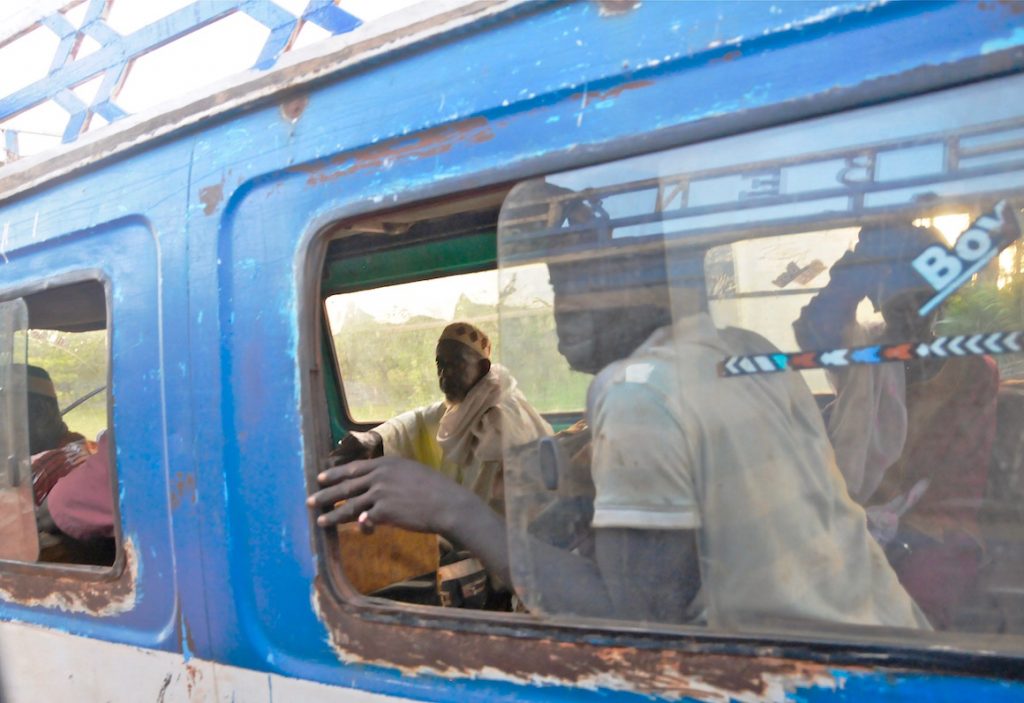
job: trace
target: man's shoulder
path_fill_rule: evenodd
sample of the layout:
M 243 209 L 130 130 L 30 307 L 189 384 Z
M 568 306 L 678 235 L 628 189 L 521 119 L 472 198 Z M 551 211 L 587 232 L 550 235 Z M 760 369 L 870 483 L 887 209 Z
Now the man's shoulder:
M 641 353 L 636 353 L 629 357 L 610 364 L 595 376 L 588 391 L 588 414 L 593 422 L 634 416 L 646 409 L 657 409 L 675 417 L 680 413 L 679 402 L 677 364 L 664 356 Z

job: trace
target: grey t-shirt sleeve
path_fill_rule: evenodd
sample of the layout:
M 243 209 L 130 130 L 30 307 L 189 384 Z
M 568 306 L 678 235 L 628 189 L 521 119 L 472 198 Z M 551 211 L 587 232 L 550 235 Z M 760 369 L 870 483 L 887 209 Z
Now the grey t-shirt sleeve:
M 592 470 L 596 491 L 593 524 L 594 528 L 677 529 L 696 529 L 702 524 L 694 484 L 694 465 L 680 421 L 670 412 L 663 397 L 648 384 L 626 381 L 609 384 L 589 409 L 593 435 L 592 448 Z

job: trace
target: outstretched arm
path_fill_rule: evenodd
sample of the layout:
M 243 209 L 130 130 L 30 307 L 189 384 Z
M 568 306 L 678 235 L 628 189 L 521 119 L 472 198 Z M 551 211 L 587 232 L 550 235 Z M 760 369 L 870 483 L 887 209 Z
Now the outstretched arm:
M 699 585 L 696 544 L 693 531 L 670 530 L 597 529 L 595 561 L 517 534 L 516 539 L 529 539 L 536 568 L 536 601 L 545 612 L 586 616 L 680 622 Z M 512 583 L 506 526 L 500 517 L 474 494 L 439 473 L 423 465 L 393 456 L 332 467 L 318 477 L 323 488 L 308 499 L 311 507 L 326 509 L 345 501 L 317 518 L 318 525 L 325 527 L 355 521 L 364 511 L 375 524 L 391 524 L 417 531 L 436 532 L 467 547 L 496 576 L 507 583 Z

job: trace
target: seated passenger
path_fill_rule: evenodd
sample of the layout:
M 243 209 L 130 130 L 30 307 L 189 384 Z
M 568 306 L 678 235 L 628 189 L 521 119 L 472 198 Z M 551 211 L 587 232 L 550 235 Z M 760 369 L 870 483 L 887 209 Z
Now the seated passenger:
M 595 498 L 593 558 L 538 542 L 530 543 L 533 601 L 546 612 L 679 623 L 699 618 L 714 626 L 732 628 L 779 622 L 823 622 L 927 628 L 927 622 L 896 578 L 882 551 L 866 530 L 864 511 L 848 497 L 813 397 L 801 377 L 791 373 L 719 378 L 717 365 L 729 355 L 772 352 L 770 342 L 746 330 L 716 328 L 702 306 L 703 278 L 669 292 L 663 253 L 640 255 L 613 251 L 594 259 L 550 266 L 559 348 L 574 369 L 596 375 L 587 394 Z M 413 461 L 384 457 L 328 469 L 319 476 L 323 488 L 308 499 L 311 506 L 330 509 L 340 500 L 348 501 L 317 518 L 321 527 L 352 521 L 365 512 L 376 522 L 438 532 L 464 544 L 506 582 L 510 582 L 509 539 L 505 524 L 472 493 Z M 513 540 L 530 539 L 514 532 Z
M 936 627 L 946 628 L 977 577 L 983 549 L 976 516 L 984 498 L 995 431 L 999 372 L 989 355 L 926 359 L 851 369 L 835 375 L 837 395 L 827 422 L 839 463 L 849 483 L 851 496 L 866 506 L 871 530 L 883 545 L 901 581 Z M 823 349 L 878 342 L 931 342 L 941 306 L 923 317 L 917 311 L 935 292 L 909 263 L 930 245 L 943 243 L 938 231 L 898 224 L 862 229 L 857 246 L 832 267 L 830 283 L 806 306 L 794 326 L 801 348 Z M 854 320 L 858 303 L 867 297 L 886 321 L 879 330 L 862 330 Z
M 37 366 L 26 365 L 28 414 L 29 450 L 32 457 L 32 478 L 36 506 L 41 505 L 55 484 L 83 462 L 90 455 L 96 452 L 96 443 L 87 440 L 80 434 L 70 431 L 62 419 L 53 382 L 45 370 Z
M 45 504 L 52 521 L 61 532 L 77 540 L 85 542 L 102 539 L 114 540 L 114 507 L 109 455 L 109 432 L 104 431 L 100 436 L 96 453 L 89 456 L 72 472 L 56 482 L 49 494 Z
M 887 468 L 898 459 L 903 450 L 907 431 L 906 380 L 902 364 L 895 363 L 827 370 L 827 376 L 837 396 L 825 409 L 826 426 L 835 451 L 837 465 L 845 478 L 850 496 L 863 505 L 874 494 Z M 866 298 L 877 304 L 882 263 L 865 255 L 869 245 L 859 244 L 855 249 L 844 254 L 831 268 L 829 282 L 803 309 L 793 327 L 799 347 L 808 350 L 830 349 L 899 341 L 884 324 L 860 325 L 856 318 L 858 306 Z M 861 242 L 888 242 L 897 254 L 904 278 L 910 261 L 902 251 L 918 253 L 938 240 L 935 230 L 907 226 L 888 230 L 875 227 L 861 229 Z M 869 525 L 877 538 L 883 528 L 869 511 Z
M 512 444 L 525 444 L 552 433 L 551 427 L 528 402 L 518 388 L 515 380 L 503 367 L 490 363 L 491 341 L 484 332 L 467 322 L 456 322 L 444 327 L 436 347 L 436 363 L 439 386 L 445 397 L 442 401 L 404 413 L 367 432 L 352 432 L 342 440 L 333 455 L 341 463 L 384 455 L 405 457 L 432 466 L 477 495 L 499 514 L 504 514 L 502 467 L 502 437 Z

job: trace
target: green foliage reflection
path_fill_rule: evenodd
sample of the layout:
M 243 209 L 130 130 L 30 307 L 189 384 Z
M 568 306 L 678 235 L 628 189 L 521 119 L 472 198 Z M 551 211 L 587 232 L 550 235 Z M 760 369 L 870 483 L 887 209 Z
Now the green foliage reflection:
M 463 295 L 456 304 L 452 320 L 418 315 L 398 323 L 379 320 L 355 307 L 349 309 L 333 336 L 350 415 L 355 422 L 379 422 L 403 411 L 435 402 L 442 398 L 437 385 L 434 361 L 436 341 L 443 327 L 454 320 L 469 321 L 494 339 L 495 361 L 508 365 L 527 398 L 542 412 L 578 411 L 582 408 L 589 377 L 572 371 L 557 350 L 553 316 L 549 308 L 527 307 L 503 311 L 503 325 L 499 331 L 498 315 L 492 305 L 475 302 Z M 503 360 L 502 350 L 508 351 L 507 343 L 503 344 L 502 332 L 515 341 L 515 359 Z

